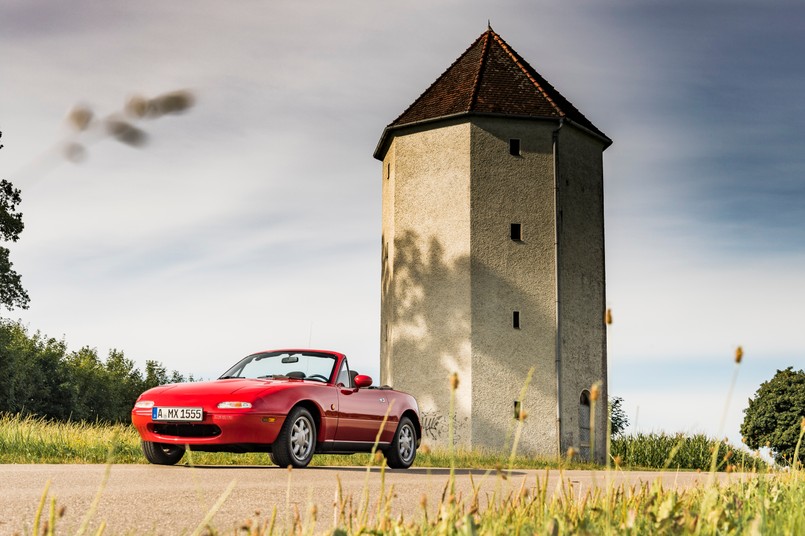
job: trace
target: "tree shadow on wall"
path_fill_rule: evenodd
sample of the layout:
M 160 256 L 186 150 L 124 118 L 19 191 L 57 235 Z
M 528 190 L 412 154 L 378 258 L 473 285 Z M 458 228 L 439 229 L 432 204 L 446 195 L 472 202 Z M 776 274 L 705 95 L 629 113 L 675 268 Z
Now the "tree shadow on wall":
M 394 252 L 393 281 L 387 247 L 384 239 L 382 288 L 387 312 L 394 311 L 387 319 L 390 325 L 386 336 L 393 341 L 394 373 L 390 377 L 397 386 L 414 394 L 421 402 L 425 401 L 421 416 L 424 438 L 436 442 L 443 441 L 448 437 L 449 417 L 449 375 L 454 372 L 463 373 L 465 382 L 469 381 L 469 355 L 462 356 L 461 341 L 465 341 L 471 327 L 469 310 L 470 296 L 470 267 L 469 256 L 463 255 L 448 261 L 444 248 L 438 239 L 422 240 L 417 232 L 407 230 L 394 239 Z M 458 411 L 453 416 L 456 443 L 469 439 L 468 414 Z M 432 385 L 425 393 L 422 385 Z
M 524 363 L 513 365 L 505 359 L 495 359 L 502 352 L 509 354 L 517 351 L 517 340 L 509 341 L 510 347 L 501 350 L 481 336 L 472 350 L 469 343 L 474 321 L 487 324 L 484 330 L 497 329 L 495 322 L 500 322 L 500 329 L 515 337 L 524 337 L 523 333 L 511 333 L 510 312 L 505 312 L 513 296 L 519 301 L 518 307 L 534 312 L 532 322 L 545 321 L 535 317 L 552 314 L 528 298 L 524 292 L 490 268 L 479 263 L 472 264 L 469 255 L 450 256 L 438 238 L 423 239 L 417 232 L 406 230 L 394 239 L 393 281 L 386 240 L 383 241 L 382 289 L 389 327 L 387 344 L 393 344 L 394 372 L 391 377 L 394 387 L 411 393 L 419 400 L 422 412 L 423 439 L 432 444 L 447 446 L 449 422 L 449 377 L 454 371 L 459 373 L 460 387 L 469 395 L 472 389 L 471 382 L 488 381 L 489 389 L 482 396 L 497 399 L 506 410 L 494 418 L 476 413 L 470 423 L 469 408 L 457 406 L 454 418 L 455 441 L 459 446 L 479 447 L 472 443 L 480 434 L 493 440 L 492 448 L 503 448 L 508 443 L 516 423 L 509 407 L 510 401 L 518 397 L 530 364 Z M 493 362 L 494 368 L 509 378 L 517 378 L 520 383 L 502 386 L 487 375 L 492 371 L 472 369 L 472 351 L 488 356 Z M 472 318 L 471 278 L 481 278 L 486 289 L 485 294 L 491 303 L 482 305 L 482 313 Z

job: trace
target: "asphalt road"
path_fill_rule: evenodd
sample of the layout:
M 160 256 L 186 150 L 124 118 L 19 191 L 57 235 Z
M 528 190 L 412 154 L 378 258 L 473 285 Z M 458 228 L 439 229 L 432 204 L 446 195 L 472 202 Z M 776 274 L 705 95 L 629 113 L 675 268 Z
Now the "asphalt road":
M 220 531 L 229 535 L 245 523 L 257 523 L 267 521 L 276 507 L 278 527 L 283 527 L 298 510 L 303 520 L 309 519 L 311 505 L 316 505 L 316 533 L 322 532 L 333 526 L 336 496 L 340 480 L 343 497 L 350 497 L 356 510 L 368 490 L 371 513 L 375 511 L 381 488 L 381 474 L 377 468 L 369 472 L 362 467 L 314 468 L 293 471 L 269 466 L 202 466 L 198 467 L 139 465 L 0 465 L 0 535 L 30 533 L 40 500 L 49 482 L 44 518 L 54 498 L 56 511 L 64 510 L 56 525 L 59 534 L 75 534 L 89 513 L 87 532 L 94 534 L 102 523 L 106 524 L 105 534 L 131 533 L 168 535 L 191 534 L 214 511 L 210 524 Z M 606 486 L 605 472 L 579 471 L 549 471 L 516 470 L 504 480 L 497 473 L 483 470 L 456 470 L 456 486 L 458 498 L 471 496 L 472 482 L 481 486 L 481 497 L 517 492 L 523 484 L 531 488 L 548 478 L 548 490 L 556 490 L 561 481 L 572 483 L 574 494 L 584 494 L 593 486 Z M 403 514 L 406 519 L 417 519 L 423 514 L 422 501 L 424 494 L 431 516 L 435 511 L 449 477 L 449 469 L 387 470 L 385 476 L 386 491 L 393 485 L 392 516 Z M 610 476 L 615 483 L 653 482 L 659 477 L 667 487 L 685 487 L 705 482 L 708 475 L 695 473 L 614 472 Z M 231 490 L 217 510 L 213 507 L 231 485 Z M 720 474 L 722 480 L 739 476 Z M 97 509 L 91 506 L 98 496 Z

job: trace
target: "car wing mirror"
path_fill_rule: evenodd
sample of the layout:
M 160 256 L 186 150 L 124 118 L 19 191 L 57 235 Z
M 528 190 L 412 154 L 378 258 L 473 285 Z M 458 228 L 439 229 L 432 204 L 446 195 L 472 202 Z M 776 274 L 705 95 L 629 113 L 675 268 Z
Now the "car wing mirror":
M 358 374 L 354 379 L 354 384 L 356 388 L 360 388 L 369 387 L 373 381 L 371 377 L 364 375 Z

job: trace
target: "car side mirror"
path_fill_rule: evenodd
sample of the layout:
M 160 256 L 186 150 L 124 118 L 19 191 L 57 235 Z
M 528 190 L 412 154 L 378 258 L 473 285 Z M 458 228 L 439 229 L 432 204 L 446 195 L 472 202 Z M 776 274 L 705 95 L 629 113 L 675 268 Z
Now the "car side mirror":
M 358 374 L 354 379 L 354 383 L 355 387 L 360 388 L 369 387 L 373 381 L 371 377 L 364 375 Z

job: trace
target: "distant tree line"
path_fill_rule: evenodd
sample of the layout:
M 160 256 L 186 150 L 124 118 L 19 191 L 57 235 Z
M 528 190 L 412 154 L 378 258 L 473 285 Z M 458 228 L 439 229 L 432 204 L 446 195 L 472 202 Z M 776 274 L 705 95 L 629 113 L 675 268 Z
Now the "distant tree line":
M 32 334 L 19 322 L 0 319 L 0 412 L 19 414 L 30 414 L 57 420 L 99 421 L 106 422 L 128 422 L 135 399 L 145 390 L 161 384 L 194 380 L 191 375 L 186 378 L 176 371 L 169 373 L 161 363 L 153 360 L 146 361 L 145 372 L 141 372 L 121 351 L 111 350 L 105 360 L 100 358 L 96 349 L 87 347 L 74 351 L 68 351 L 65 341 L 48 337 L 38 332 Z

